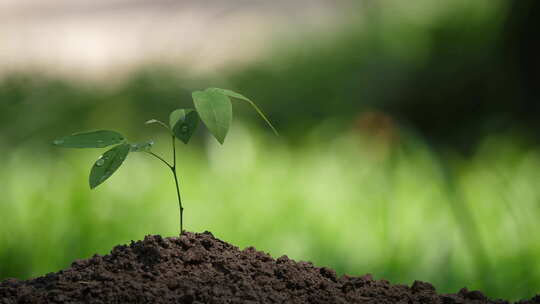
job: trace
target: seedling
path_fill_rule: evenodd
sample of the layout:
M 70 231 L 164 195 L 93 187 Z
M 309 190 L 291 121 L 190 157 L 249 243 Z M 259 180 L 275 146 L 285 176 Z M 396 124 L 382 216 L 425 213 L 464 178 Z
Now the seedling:
M 183 210 L 177 173 L 176 156 L 176 147 L 175 143 L 177 139 L 187 144 L 197 128 L 200 119 L 204 123 L 210 132 L 220 144 L 223 144 L 232 120 L 232 107 L 231 98 L 245 101 L 249 103 L 273 131 L 277 135 L 277 131 L 255 103 L 246 97 L 230 90 L 215 88 L 209 88 L 203 91 L 194 91 L 192 95 L 195 109 L 178 109 L 171 112 L 169 116 L 169 124 L 155 119 L 148 120 L 145 124 L 155 124 L 164 128 L 170 133 L 172 140 L 172 164 L 152 151 L 153 140 L 137 143 L 130 143 L 124 136 L 117 132 L 108 130 L 101 130 L 77 133 L 54 140 L 53 144 L 60 147 L 71 148 L 101 148 L 113 145 L 115 146 L 98 157 L 91 169 L 89 177 L 89 185 L 92 190 L 109 178 L 122 164 L 130 152 L 141 152 L 146 153 L 158 159 L 170 169 L 173 175 L 178 199 L 180 227 L 180 234 L 183 230 Z

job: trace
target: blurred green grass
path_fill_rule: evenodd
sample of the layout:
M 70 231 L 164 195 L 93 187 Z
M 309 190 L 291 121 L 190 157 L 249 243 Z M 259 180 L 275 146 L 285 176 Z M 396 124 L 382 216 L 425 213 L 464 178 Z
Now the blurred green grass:
M 242 248 L 251 245 L 276 257 L 286 254 L 295 259 L 313 261 L 315 265 L 332 267 L 342 274 L 360 275 L 366 273 L 398 283 L 411 284 L 414 279 L 433 282 L 440 292 L 454 292 L 464 286 L 485 291 L 489 296 L 515 299 L 533 296 L 540 285 L 540 244 L 538 216 L 540 212 L 540 190 L 536 183 L 540 177 L 540 151 L 518 143 L 513 136 L 486 137 L 470 159 L 450 155 L 453 185 L 449 185 L 448 176 L 436 155 L 422 140 L 406 133 L 391 140 L 370 136 L 355 130 L 335 136 L 321 124 L 300 144 L 292 146 L 283 140 L 252 126 L 236 123 L 223 147 L 208 136 L 200 147 L 181 146 L 178 152 L 183 200 L 185 204 L 185 227 L 191 231 L 211 231 L 218 237 Z M 40 148 L 28 143 L 8 151 L 2 147 L 3 167 L 0 173 L 2 196 L 0 207 L 2 222 L 0 233 L 0 278 L 12 277 L 27 278 L 63 269 L 75 259 L 87 258 L 95 253 L 106 254 L 115 245 L 141 239 L 147 234 L 177 235 L 178 212 L 172 177 L 162 164 L 144 154 L 132 153 L 123 167 L 107 182 L 91 192 L 87 184 L 88 170 L 100 151 L 60 149 L 40 155 Z M 156 138 L 156 150 L 168 157 L 168 138 Z M 466 239 L 471 229 L 476 230 L 480 246 L 472 246 Z M 476 227 L 462 226 L 461 217 L 470 217 Z M 458 198 L 460 208 L 452 208 Z

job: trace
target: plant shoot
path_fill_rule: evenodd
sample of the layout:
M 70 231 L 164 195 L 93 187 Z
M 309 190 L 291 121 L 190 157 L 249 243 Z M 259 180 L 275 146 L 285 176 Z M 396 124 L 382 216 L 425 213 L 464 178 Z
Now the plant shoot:
M 89 187 L 93 189 L 108 179 L 122 164 L 130 152 L 141 152 L 146 153 L 159 160 L 170 169 L 174 179 L 178 201 L 179 211 L 180 233 L 183 233 L 183 209 L 177 172 L 176 151 L 176 143 L 177 139 L 187 144 L 196 130 L 200 120 L 219 143 L 223 144 L 232 120 L 232 104 L 231 99 L 238 99 L 249 103 L 277 136 L 277 131 L 260 109 L 249 98 L 230 90 L 215 88 L 209 88 L 203 91 L 196 91 L 192 93 L 194 109 L 176 109 L 169 114 L 169 123 L 167 124 L 159 120 L 153 119 L 148 120 L 145 124 L 156 124 L 167 130 L 171 136 L 172 150 L 172 163 L 152 151 L 153 140 L 136 143 L 129 142 L 124 136 L 117 132 L 108 130 L 101 130 L 77 133 L 54 140 L 53 144 L 58 147 L 71 148 L 102 148 L 115 145 L 99 157 L 92 166 L 89 177 Z

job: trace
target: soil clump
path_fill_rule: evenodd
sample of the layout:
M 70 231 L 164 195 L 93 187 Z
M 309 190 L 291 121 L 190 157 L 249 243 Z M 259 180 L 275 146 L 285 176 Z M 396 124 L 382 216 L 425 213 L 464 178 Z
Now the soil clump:
M 114 247 L 110 254 L 104 256 L 96 255 L 89 259 L 76 261 L 67 269 L 30 280 L 9 279 L 0 283 L 0 303 L 221 303 L 426 303 L 449 304 L 472 303 L 509 303 L 502 300 L 491 300 L 478 291 L 470 291 L 464 288 L 455 294 L 438 294 L 432 284 L 416 281 L 411 286 L 390 284 L 387 280 L 374 280 L 371 275 L 356 277 L 344 275 L 339 278 L 333 269 L 316 267 L 310 262 L 297 262 L 285 256 L 275 259 L 269 255 L 249 247 L 243 250 L 213 237 L 211 233 L 194 233 L 186 232 L 179 237 L 165 238 L 158 236 L 147 236 L 144 240 Z M 517 302 L 521 304 L 540 303 L 540 295 L 532 299 Z

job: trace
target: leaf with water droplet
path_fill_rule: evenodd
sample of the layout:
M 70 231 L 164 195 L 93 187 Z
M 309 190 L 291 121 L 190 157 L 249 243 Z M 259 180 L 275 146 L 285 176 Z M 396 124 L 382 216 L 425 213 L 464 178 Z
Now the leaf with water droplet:
M 99 130 L 95 131 L 77 133 L 54 140 L 53 144 L 60 147 L 73 148 L 100 148 L 109 146 L 115 144 L 121 143 L 125 141 L 124 136 L 117 132 L 108 130 Z
M 183 142 L 187 144 L 195 131 L 198 125 L 199 121 L 199 117 L 197 113 L 194 109 L 178 109 L 170 113 L 169 122 L 174 135 Z
M 277 131 L 266 116 L 263 113 L 255 103 L 251 100 L 243 95 L 233 91 L 232 90 L 216 88 L 209 88 L 205 91 L 209 91 L 218 92 L 232 98 L 235 98 L 248 102 L 261 117 L 268 125 L 276 135 L 279 135 Z
M 232 119 L 232 105 L 228 96 L 218 91 L 208 89 L 204 91 L 196 91 L 192 93 L 192 95 L 195 107 L 201 119 L 213 136 L 222 144 L 228 132 Z
M 99 167 L 103 165 L 105 161 L 105 160 L 101 158 L 97 160 L 95 164 L 95 166 Z
M 89 178 L 89 183 L 91 189 L 95 188 L 111 176 L 122 164 L 126 158 L 130 151 L 131 145 L 129 144 L 122 144 L 114 147 L 103 154 L 94 164 L 91 170 Z
M 130 145 L 130 152 L 142 152 L 151 150 L 152 147 L 154 143 L 152 140 L 150 140 L 148 141 L 139 143 L 131 144 Z

